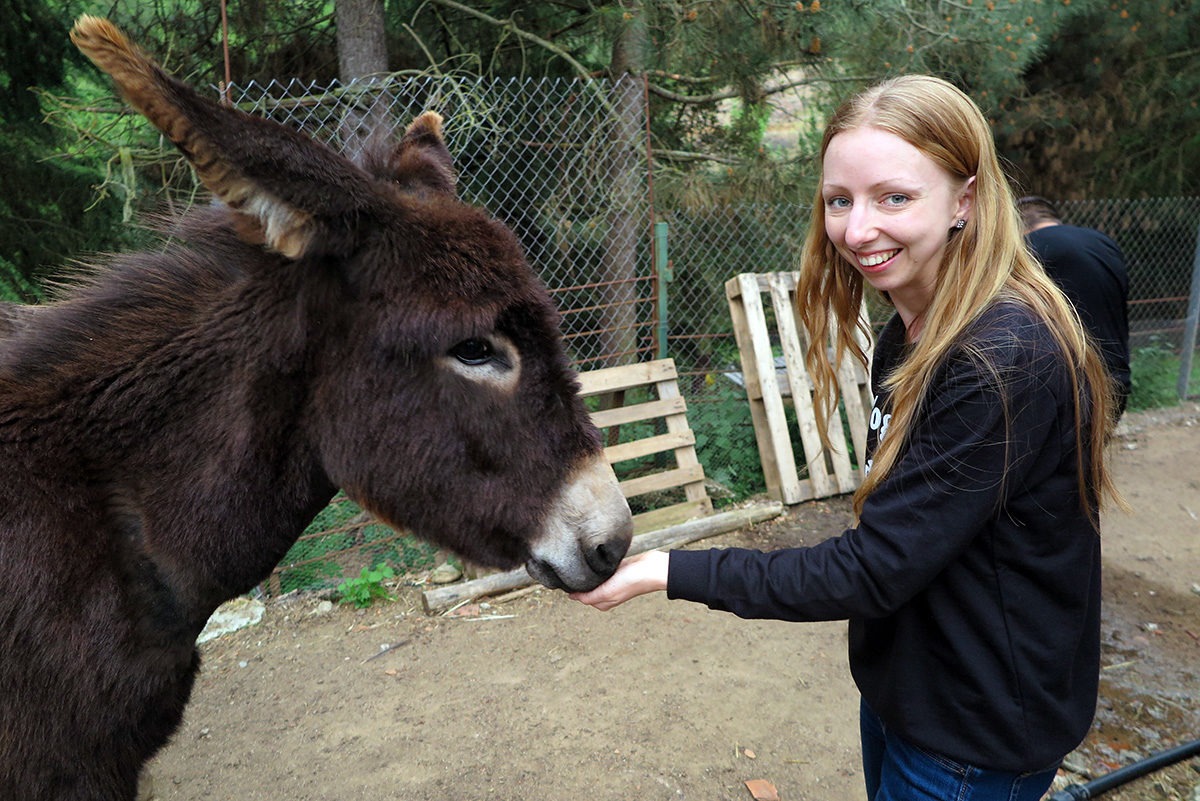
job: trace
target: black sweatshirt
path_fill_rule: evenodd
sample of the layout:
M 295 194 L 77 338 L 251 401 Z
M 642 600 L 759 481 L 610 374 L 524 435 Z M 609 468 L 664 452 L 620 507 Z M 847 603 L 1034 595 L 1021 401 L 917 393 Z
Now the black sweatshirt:
M 1107 367 L 1118 386 L 1118 413 L 1124 411 L 1131 387 L 1127 301 L 1129 280 L 1123 254 L 1117 244 L 1106 235 L 1096 230 L 1063 224 L 1045 227 L 1027 234 L 1027 241 L 1044 265 L 1047 272 L 1058 284 L 1075 306 L 1084 325 L 1096 339 Z
M 667 597 L 699 602 L 743 617 L 801 621 L 849 619 L 849 658 L 852 674 L 866 702 L 891 729 L 918 746 L 979 767 L 1022 772 L 1053 766 L 1085 737 L 1094 712 L 1098 684 L 1100 597 L 1100 538 L 1082 507 L 1078 483 L 1074 404 L 1067 371 L 1046 326 L 1021 306 L 1002 302 L 984 313 L 966 337 L 976 356 L 960 345 L 938 371 L 898 462 L 865 502 L 857 526 L 814 546 L 766 553 L 744 549 L 670 552 Z M 872 370 L 876 400 L 868 451 L 873 454 L 878 429 L 890 418 L 880 382 L 904 356 L 903 325 L 895 316 L 880 335 Z

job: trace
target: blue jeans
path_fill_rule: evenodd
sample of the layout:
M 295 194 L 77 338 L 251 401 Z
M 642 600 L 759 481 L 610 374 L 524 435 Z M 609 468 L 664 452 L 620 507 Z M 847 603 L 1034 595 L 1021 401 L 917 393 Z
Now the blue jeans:
M 1017 773 L 986 769 L 962 763 L 913 745 L 891 732 L 863 701 L 860 705 L 860 720 L 863 766 L 868 801 L 1039 801 L 1048 789 L 1056 773 L 1056 767 L 1032 773 Z

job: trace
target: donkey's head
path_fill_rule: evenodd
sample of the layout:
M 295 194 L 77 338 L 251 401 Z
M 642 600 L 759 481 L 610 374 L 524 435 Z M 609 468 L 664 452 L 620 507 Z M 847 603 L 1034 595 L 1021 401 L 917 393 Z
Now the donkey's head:
M 383 519 L 485 564 L 508 567 L 524 561 L 533 576 L 546 585 L 576 590 L 591 588 L 609 576 L 629 547 L 631 517 L 584 408 L 565 356 L 553 303 L 506 228 L 455 198 L 455 175 L 436 113 L 421 114 L 396 144 L 369 151 L 359 165 L 279 124 L 219 106 L 166 75 L 107 21 L 83 16 L 71 34 L 78 47 L 115 79 L 126 98 L 181 149 L 211 192 L 227 207 L 228 223 L 249 253 L 248 268 L 269 276 L 286 270 L 304 297 L 295 299 L 299 347 L 291 354 L 304 378 L 288 390 L 308 395 L 297 428 L 328 480 Z

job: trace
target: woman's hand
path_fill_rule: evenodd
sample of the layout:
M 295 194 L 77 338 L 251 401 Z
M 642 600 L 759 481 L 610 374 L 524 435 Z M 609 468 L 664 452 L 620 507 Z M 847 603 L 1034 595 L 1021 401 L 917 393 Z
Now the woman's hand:
M 569 597 L 603 611 L 607 611 L 634 597 L 651 592 L 665 590 L 667 585 L 669 554 L 665 552 L 652 550 L 625 559 L 614 574 L 600 586 L 588 592 L 580 593 L 571 593 Z

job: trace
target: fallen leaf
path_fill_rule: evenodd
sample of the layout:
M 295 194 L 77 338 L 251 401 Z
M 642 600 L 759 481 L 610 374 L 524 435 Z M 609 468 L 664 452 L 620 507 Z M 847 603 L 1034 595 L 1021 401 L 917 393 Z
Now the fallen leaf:
M 776 788 L 771 782 L 761 779 L 753 779 L 744 781 L 745 785 L 750 792 L 755 801 L 780 801 L 780 797 Z
M 453 617 L 470 617 L 479 616 L 482 610 L 480 604 L 476 603 L 472 603 L 461 606 L 446 613 L 446 616 Z

